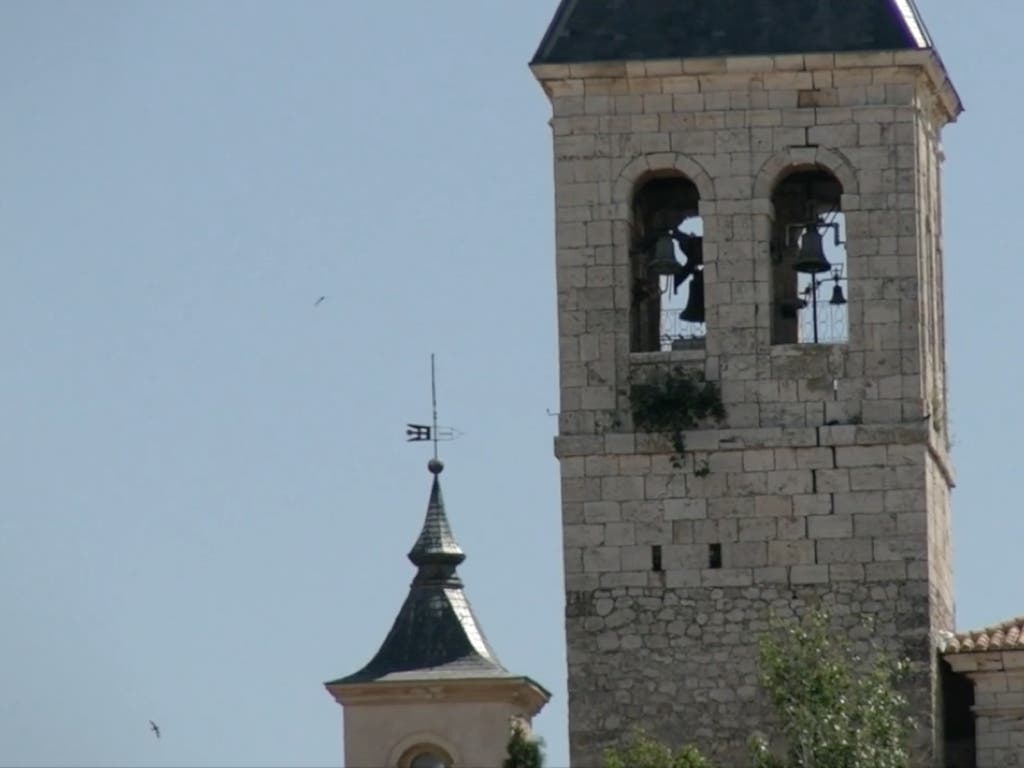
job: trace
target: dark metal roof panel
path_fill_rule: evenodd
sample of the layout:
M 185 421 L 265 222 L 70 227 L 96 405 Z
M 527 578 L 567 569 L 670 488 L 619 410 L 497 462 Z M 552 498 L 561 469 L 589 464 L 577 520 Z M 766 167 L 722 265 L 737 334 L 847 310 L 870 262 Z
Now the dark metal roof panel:
M 731 56 L 914 49 L 931 47 L 931 42 L 913 0 L 562 0 L 532 63 L 545 64 Z
M 327 685 L 400 680 L 418 680 L 493 677 L 513 677 L 502 665 L 480 629 L 479 624 L 461 588 L 414 584 L 387 637 L 377 653 L 369 663 L 354 674 L 332 681 Z
M 418 537 L 408 556 L 413 563 L 418 566 L 431 562 L 450 562 L 459 563 L 463 561 L 465 556 L 455 539 L 446 515 L 442 493 L 437 475 L 434 476 L 425 522 Z

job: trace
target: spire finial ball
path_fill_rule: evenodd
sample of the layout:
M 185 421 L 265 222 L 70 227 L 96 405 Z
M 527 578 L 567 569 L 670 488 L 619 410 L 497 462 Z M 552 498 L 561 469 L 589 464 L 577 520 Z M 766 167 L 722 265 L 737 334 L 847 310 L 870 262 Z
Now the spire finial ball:
M 428 469 L 433 475 L 438 475 L 443 471 L 444 465 L 439 459 L 433 458 L 428 463 Z

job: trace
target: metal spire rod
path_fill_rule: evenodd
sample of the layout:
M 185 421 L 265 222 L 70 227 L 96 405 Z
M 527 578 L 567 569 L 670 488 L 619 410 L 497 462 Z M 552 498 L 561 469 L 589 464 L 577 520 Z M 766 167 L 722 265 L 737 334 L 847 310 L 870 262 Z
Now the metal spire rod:
M 424 442 L 429 441 L 433 443 L 433 461 L 438 461 L 438 443 L 442 441 L 450 441 L 458 438 L 462 433 L 458 430 L 449 426 L 439 426 L 438 419 L 436 375 L 436 366 L 435 355 L 431 353 L 431 382 L 432 416 L 430 424 L 420 424 L 410 423 L 406 424 L 406 438 L 408 442 Z
M 435 364 L 435 354 L 431 352 L 431 378 L 432 400 L 432 419 L 433 455 L 434 459 L 438 460 L 438 428 L 437 405 L 436 383 Z

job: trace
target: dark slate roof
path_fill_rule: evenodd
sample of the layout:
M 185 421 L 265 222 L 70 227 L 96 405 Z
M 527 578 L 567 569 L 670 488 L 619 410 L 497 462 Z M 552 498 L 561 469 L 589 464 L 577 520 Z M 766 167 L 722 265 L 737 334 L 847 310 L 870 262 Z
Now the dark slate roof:
M 408 557 L 419 569 L 389 634 L 369 664 L 353 674 L 330 682 L 327 686 L 355 683 L 451 679 L 514 678 L 501 664 L 482 632 L 464 592 L 455 568 L 466 558 L 454 538 L 446 514 L 438 478 L 441 468 L 440 462 L 431 462 L 430 468 L 435 475 L 423 528 Z
M 431 562 L 453 562 L 456 566 L 466 558 L 454 538 L 445 512 L 443 499 L 437 474 L 435 473 L 426 518 L 420 534 L 408 556 L 415 566 L 421 566 Z
M 533 60 L 534 64 L 665 59 L 730 56 L 914 49 L 932 45 L 913 0 L 562 0 Z

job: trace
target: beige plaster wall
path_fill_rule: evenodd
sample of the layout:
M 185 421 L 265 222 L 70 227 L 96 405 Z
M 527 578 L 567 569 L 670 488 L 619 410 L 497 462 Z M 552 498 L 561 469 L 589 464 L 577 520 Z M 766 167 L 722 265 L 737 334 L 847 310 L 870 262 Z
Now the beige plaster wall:
M 499 768 L 506 754 L 511 718 L 523 716 L 521 707 L 510 703 L 457 702 L 427 701 L 421 703 L 355 705 L 350 703 L 344 707 L 344 730 L 345 762 L 346 768 L 395 768 L 406 749 L 421 743 L 433 743 L 446 749 L 454 759 L 454 765 L 469 768 Z

